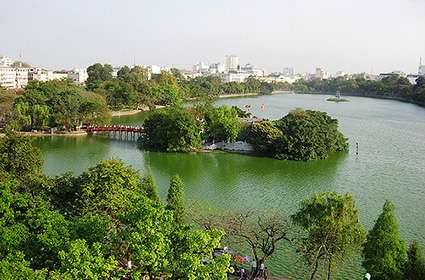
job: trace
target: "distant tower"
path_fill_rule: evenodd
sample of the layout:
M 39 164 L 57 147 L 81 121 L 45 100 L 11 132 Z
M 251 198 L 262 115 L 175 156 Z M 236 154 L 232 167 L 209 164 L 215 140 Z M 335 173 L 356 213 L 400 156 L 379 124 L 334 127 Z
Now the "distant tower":
M 418 70 L 418 75 L 423 76 L 425 76 L 425 65 L 422 64 L 422 57 L 420 57 L 420 60 Z

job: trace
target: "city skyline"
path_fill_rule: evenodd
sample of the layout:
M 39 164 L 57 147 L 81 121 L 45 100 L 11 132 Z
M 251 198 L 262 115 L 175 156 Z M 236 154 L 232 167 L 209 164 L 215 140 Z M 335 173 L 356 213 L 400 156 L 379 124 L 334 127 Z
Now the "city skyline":
M 405 1 L 397 0 L 368 2 L 364 0 L 354 2 L 330 0 L 318 2 L 304 0 L 294 3 L 287 1 L 217 1 L 199 4 L 195 1 L 180 1 L 176 3 L 169 1 L 158 1 L 154 3 L 143 1 L 127 1 L 118 3 L 114 1 L 74 1 L 70 3 L 41 2 L 29 0 L 17 2 L 1 0 L 4 13 L 0 19 L 0 26 L 10 28 L 2 28 L 1 36 L 9 39 L 0 46 L 0 54 L 18 58 L 23 54 L 23 59 L 29 63 L 54 69 L 80 68 L 98 62 L 116 65 L 147 64 L 165 65 L 189 69 L 198 61 L 211 62 L 224 62 L 224 55 L 237 54 L 242 64 L 251 63 L 270 72 L 282 71 L 284 67 L 293 66 L 297 73 L 314 72 L 315 67 L 321 67 L 332 73 L 343 71 L 351 73 L 362 72 L 378 73 L 399 70 L 408 73 L 416 73 L 420 56 L 425 57 L 425 38 L 420 34 L 425 25 L 425 18 L 420 14 L 425 8 L 425 2 L 413 0 Z

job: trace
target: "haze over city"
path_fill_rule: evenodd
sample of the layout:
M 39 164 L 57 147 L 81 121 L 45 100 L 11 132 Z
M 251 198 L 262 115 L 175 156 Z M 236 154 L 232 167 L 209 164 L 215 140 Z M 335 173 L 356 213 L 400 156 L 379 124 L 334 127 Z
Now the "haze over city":
M 82 0 L 70 1 L 11 1 L 1 0 L 0 33 L 1 37 L 0 54 L 22 59 L 32 64 L 57 69 L 76 67 L 84 67 L 96 62 L 109 63 L 115 65 L 134 64 L 156 64 L 187 68 L 199 61 L 211 62 L 222 61 L 227 54 L 237 54 L 243 63 L 251 63 L 270 72 L 278 71 L 287 66 L 293 66 L 296 72 L 313 72 L 316 66 L 323 67 L 332 73 L 341 70 L 348 72 L 382 72 L 400 70 L 409 73 L 416 73 L 420 56 L 425 56 L 424 18 L 425 2 L 420 0 L 339 1 L 335 0 L 315 1 L 311 0 L 291 1 L 245 1 L 241 0 L 225 1 L 115 1 L 107 0 L 86 1 Z

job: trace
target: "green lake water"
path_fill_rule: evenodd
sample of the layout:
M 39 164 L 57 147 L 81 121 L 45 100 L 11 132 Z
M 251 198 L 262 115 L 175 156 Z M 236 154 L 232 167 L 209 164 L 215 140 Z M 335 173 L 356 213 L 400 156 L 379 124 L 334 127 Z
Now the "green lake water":
M 301 200 L 315 192 L 332 191 L 354 194 L 359 209 L 360 219 L 367 229 L 372 226 L 386 199 L 393 201 L 397 208 L 397 215 L 402 235 L 408 242 L 415 238 L 425 246 L 425 109 L 415 105 L 394 101 L 354 97 L 350 97 L 350 102 L 342 103 L 326 102 L 328 96 L 312 95 L 279 94 L 275 95 L 218 100 L 218 104 L 236 105 L 242 108 L 249 104 L 257 117 L 276 119 L 298 107 L 325 111 L 339 120 L 341 130 L 349 139 L 351 152 L 335 154 L 325 160 L 305 162 L 282 161 L 266 158 L 224 153 L 158 153 L 138 150 L 135 143 L 110 139 L 98 136 L 76 137 L 44 137 L 35 139 L 35 144 L 42 149 L 45 161 L 44 170 L 47 175 L 56 175 L 69 171 L 78 174 L 102 159 L 118 158 L 142 171 L 150 168 L 157 182 L 160 194 L 165 197 L 170 177 L 178 173 L 184 180 L 186 187 L 186 199 L 190 202 L 195 201 L 205 207 L 242 209 L 257 208 L 268 210 L 280 209 L 288 215 L 293 214 Z M 303 265 L 293 252 L 283 249 L 268 263 L 273 274 L 302 279 Z M 363 271 L 355 259 L 348 263 L 339 274 L 339 279 L 361 279 Z M 115 118 L 114 123 L 140 126 L 147 114 L 142 113 L 137 115 Z M 355 142 L 359 142 L 359 156 L 355 150 Z M 263 103 L 265 110 L 259 110 Z

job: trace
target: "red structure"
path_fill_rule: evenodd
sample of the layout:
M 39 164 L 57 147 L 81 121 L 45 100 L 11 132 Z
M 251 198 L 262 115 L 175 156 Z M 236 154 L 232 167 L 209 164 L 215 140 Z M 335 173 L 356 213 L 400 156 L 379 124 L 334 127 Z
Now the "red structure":
M 110 137 L 121 140 L 127 140 L 134 141 L 138 139 L 141 135 L 143 131 L 143 127 L 127 126 L 115 125 L 111 125 L 113 126 L 89 126 L 83 129 L 89 134 L 92 134 L 97 133 L 106 134 Z
M 142 133 L 143 131 L 143 127 L 123 126 L 118 126 L 114 125 L 112 126 L 89 126 L 85 128 L 85 129 L 87 133 L 106 132 L 114 132 L 133 133 Z

